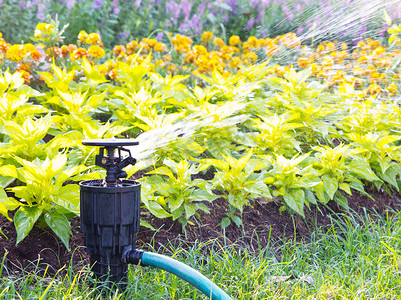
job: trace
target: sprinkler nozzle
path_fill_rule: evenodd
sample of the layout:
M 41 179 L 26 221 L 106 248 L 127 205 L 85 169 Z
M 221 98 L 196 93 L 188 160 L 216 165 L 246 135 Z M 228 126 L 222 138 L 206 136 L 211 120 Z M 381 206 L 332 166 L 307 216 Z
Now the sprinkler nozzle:
M 95 139 L 91 140 L 85 140 L 81 143 L 84 145 L 91 146 L 100 146 L 99 153 L 96 157 L 95 164 L 100 167 L 104 168 L 107 172 L 105 180 L 107 185 L 116 185 L 119 179 L 127 177 L 127 173 L 122 169 L 130 164 L 135 166 L 136 159 L 132 157 L 131 153 L 129 149 L 123 148 L 123 146 L 130 146 L 140 144 L 137 141 L 129 139 Z M 128 153 L 128 157 L 122 159 L 122 153 L 123 151 Z M 116 148 L 118 151 L 118 156 L 115 156 L 115 152 Z M 106 149 L 106 155 L 104 154 Z

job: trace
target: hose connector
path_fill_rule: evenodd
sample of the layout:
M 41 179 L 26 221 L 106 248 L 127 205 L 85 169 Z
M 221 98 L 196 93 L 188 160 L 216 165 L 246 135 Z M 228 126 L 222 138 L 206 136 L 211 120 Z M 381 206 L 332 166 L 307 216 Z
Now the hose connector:
M 144 251 L 135 249 L 131 249 L 123 253 L 121 260 L 123 263 L 128 264 L 143 265 L 142 262 L 142 258 Z

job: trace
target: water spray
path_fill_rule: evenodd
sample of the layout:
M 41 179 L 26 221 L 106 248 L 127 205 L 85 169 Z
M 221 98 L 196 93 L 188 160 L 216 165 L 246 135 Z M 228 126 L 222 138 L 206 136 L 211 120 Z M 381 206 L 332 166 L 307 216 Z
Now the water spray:
M 93 272 L 97 280 L 114 282 L 123 289 L 127 280 L 128 264 L 133 264 L 158 268 L 176 275 L 191 284 L 213 300 L 228 300 L 232 299 L 224 291 L 202 274 L 186 265 L 169 257 L 136 249 L 136 237 L 140 224 L 140 183 L 133 180 L 124 179 L 127 175 L 123 168 L 136 163 L 136 159 L 132 157 L 130 149 L 125 148 L 139 145 L 137 141 L 129 139 L 96 139 L 92 140 L 83 140 L 82 145 L 99 147 L 99 153 L 96 157 L 95 164 L 106 169 L 106 179 L 88 180 L 80 182 L 81 231 L 85 234 L 86 251 L 89 253 Z M 127 156 L 123 157 L 125 152 Z

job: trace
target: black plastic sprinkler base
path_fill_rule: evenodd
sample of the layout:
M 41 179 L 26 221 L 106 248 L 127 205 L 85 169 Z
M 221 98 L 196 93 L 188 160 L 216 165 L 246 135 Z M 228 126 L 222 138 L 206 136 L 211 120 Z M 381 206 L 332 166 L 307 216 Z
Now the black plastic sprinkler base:
M 125 281 L 128 268 L 126 263 L 121 261 L 124 253 L 135 249 L 136 235 L 139 228 L 139 223 L 140 183 L 130 180 L 125 180 L 119 181 L 115 187 L 104 186 L 103 180 L 88 180 L 80 183 L 81 189 L 81 230 L 85 235 L 86 251 L 90 254 L 92 267 L 92 270 L 98 279 L 116 282 Z
M 85 235 L 86 251 L 90 254 L 92 270 L 99 281 L 110 281 L 116 283 L 119 288 L 124 288 L 127 280 L 128 264 L 133 264 L 154 267 L 165 270 L 187 281 L 213 300 L 232 300 L 229 296 L 215 284 L 197 271 L 184 264 L 169 257 L 153 253 L 148 253 L 135 249 L 136 237 L 140 224 L 140 184 L 134 180 L 120 179 L 127 177 L 127 173 L 122 169 L 130 164 L 134 165 L 136 161 L 131 155 L 130 151 L 122 146 L 138 145 L 138 142 L 127 139 L 101 139 L 97 140 L 83 140 L 82 145 L 101 147 L 96 158 L 96 165 L 106 169 L 107 173 L 105 180 L 89 180 L 80 182 L 80 196 L 81 230 Z M 121 157 L 123 152 L 128 153 L 126 158 Z

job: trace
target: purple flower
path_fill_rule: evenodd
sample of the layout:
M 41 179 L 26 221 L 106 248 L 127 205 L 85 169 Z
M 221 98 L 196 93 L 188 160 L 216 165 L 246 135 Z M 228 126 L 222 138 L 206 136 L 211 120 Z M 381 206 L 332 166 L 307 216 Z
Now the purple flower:
M 254 8 L 256 8 L 260 2 L 260 0 L 251 0 L 249 1 L 251 6 Z
M 179 4 L 174 2 L 175 1 L 167 1 L 166 4 L 166 14 L 169 15 L 169 13 L 174 20 L 173 21 L 174 25 L 177 24 L 177 20 L 181 12 L 181 8 Z
M 45 18 L 44 12 L 45 8 L 45 5 L 41 3 L 38 5 L 37 18 L 40 20 L 44 20 Z
M 115 7 L 113 10 L 113 14 L 115 15 L 119 15 L 119 14 L 121 10 L 119 7 Z
M 92 11 L 96 9 L 99 10 L 101 9 L 102 4 L 103 0 L 94 0 L 92 6 Z
M 159 32 L 156 36 L 156 40 L 161 41 L 163 37 L 164 33 L 165 32 Z
M 186 0 L 181 0 L 181 8 L 183 12 L 185 18 L 189 18 L 191 11 L 192 7 L 192 3 L 191 5 L 190 1 Z
M 130 34 L 130 31 L 125 31 L 127 32 L 120 33 L 120 40 L 127 40 Z
M 304 27 L 302 26 L 298 26 L 297 31 L 297 36 L 303 35 L 302 34 L 304 31 Z
M 114 9 L 118 6 L 119 0 L 115 0 L 109 5 Z
M 67 9 L 72 9 L 74 6 L 76 2 L 76 0 L 67 0 L 66 3 Z
M 135 1 L 135 5 L 138 9 L 139 8 L 142 2 L 142 0 L 137 0 Z
M 246 29 L 244 30 L 250 30 L 254 25 L 255 21 L 256 20 L 252 18 L 252 19 L 249 20 L 244 28 Z
M 203 15 L 204 11 L 205 13 L 206 7 L 204 3 L 202 3 L 198 6 L 198 10 L 197 8 L 198 12 L 196 12 L 200 15 Z
M 260 23 L 263 17 L 264 13 L 265 12 L 261 9 L 258 14 L 257 19 L 256 18 L 255 23 L 258 23 L 256 24 Z

